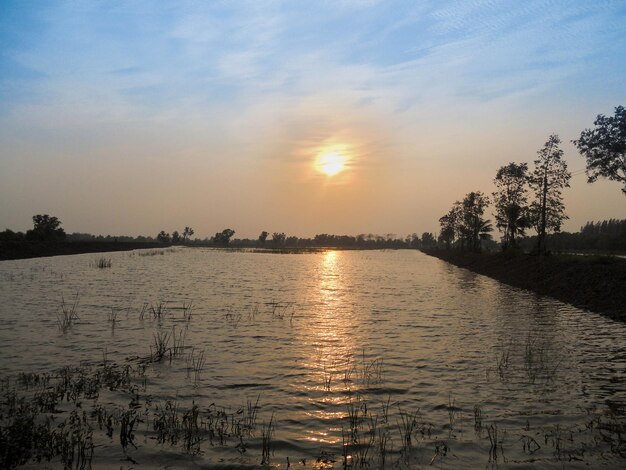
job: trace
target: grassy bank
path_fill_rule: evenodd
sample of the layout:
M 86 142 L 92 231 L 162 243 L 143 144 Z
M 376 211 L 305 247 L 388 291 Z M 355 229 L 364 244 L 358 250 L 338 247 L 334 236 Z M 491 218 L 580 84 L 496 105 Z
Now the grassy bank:
M 54 242 L 24 241 L 0 241 L 0 260 L 20 259 L 50 256 L 119 251 L 128 251 L 136 249 L 161 248 L 168 246 L 161 243 L 137 242 L 110 242 L 88 241 Z
M 507 284 L 532 291 L 541 295 L 546 295 L 578 307 L 607 315 L 626 322 L 626 260 L 612 257 L 592 256 L 560 255 L 541 257 L 522 254 L 488 253 L 481 254 L 462 252 L 454 250 L 423 250 L 427 254 L 455 265 L 492 278 Z

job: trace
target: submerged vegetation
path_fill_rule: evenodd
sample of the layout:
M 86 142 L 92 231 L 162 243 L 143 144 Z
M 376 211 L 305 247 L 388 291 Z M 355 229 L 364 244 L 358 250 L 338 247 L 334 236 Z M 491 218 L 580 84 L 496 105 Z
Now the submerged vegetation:
M 64 297 L 62 297 L 60 308 L 60 310 L 57 314 L 57 321 L 59 329 L 64 333 L 70 329 L 75 323 L 79 318 L 77 312 L 77 308 L 79 300 L 79 295 L 77 292 L 71 305 L 66 303 Z
M 112 264 L 111 258 L 101 257 L 100 256 L 93 264 L 94 266 L 100 269 L 109 268 L 111 268 Z
M 148 371 L 142 362 L 113 363 L 105 359 L 93 367 L 66 367 L 46 373 L 24 373 L 4 378 L 0 384 L 0 465 L 4 468 L 13 468 L 31 462 L 58 462 L 66 468 L 90 469 L 93 461 L 110 462 L 112 458 L 127 460 L 134 464 L 151 464 L 140 457 L 141 446 L 168 446 L 175 452 L 201 457 L 209 448 L 233 449 L 251 463 L 273 465 L 291 456 L 276 458 L 275 449 L 281 448 L 281 409 L 268 410 L 262 405 L 262 394 L 248 398 L 237 408 L 224 407 L 211 403 L 188 402 L 174 399 L 156 400 L 145 385 Z M 310 461 L 312 467 L 355 469 L 396 467 L 409 468 L 416 464 L 430 465 L 448 458 L 464 433 L 473 434 L 477 448 L 482 450 L 485 463 L 586 462 L 597 454 L 608 453 L 626 459 L 626 424 L 623 408 L 589 409 L 584 423 L 551 425 L 527 423 L 519 427 L 509 422 L 491 419 L 488 407 L 483 404 L 460 405 L 451 393 L 446 402 L 439 405 L 438 421 L 428 418 L 419 407 L 407 405 L 407 396 L 396 402 L 390 394 L 380 401 L 368 396 L 367 390 L 348 380 L 339 386 L 347 391 L 338 409 L 341 416 L 341 443 L 321 449 L 317 459 Z M 529 384 L 549 384 L 561 365 L 529 336 L 520 353 L 512 343 L 497 362 L 497 377 L 505 383 L 523 376 Z M 292 461 L 307 465 L 307 457 L 295 454 Z M 381 381 L 375 388 L 380 390 L 375 397 L 386 389 Z M 116 405 L 110 404 L 112 394 L 117 396 Z M 105 443 L 108 450 L 104 455 L 100 450 Z M 258 426 L 260 412 L 265 418 Z M 109 399 L 100 400 L 105 393 Z

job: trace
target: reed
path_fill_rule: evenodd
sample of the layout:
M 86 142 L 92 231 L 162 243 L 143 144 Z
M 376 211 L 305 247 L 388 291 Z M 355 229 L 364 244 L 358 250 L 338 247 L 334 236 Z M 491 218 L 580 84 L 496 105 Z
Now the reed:
M 134 443 L 134 429 L 138 418 L 135 410 L 131 409 L 122 413 L 120 421 L 120 443 L 122 447 L 125 451 L 130 444 L 136 449 L 137 447 Z
M 474 407 L 474 429 L 476 433 L 480 436 L 482 432 L 483 428 L 483 416 L 482 409 L 480 405 L 476 404 Z
M 327 392 L 331 390 L 331 385 L 333 377 L 336 371 L 336 361 L 333 360 L 329 365 L 325 359 L 322 363 L 322 373 L 324 388 Z
M 189 452 L 197 453 L 200 451 L 199 446 L 202 440 L 199 423 L 199 408 L 194 401 L 192 404 L 192 408 L 184 413 L 182 420 L 182 424 L 183 444 L 186 452 L 191 453 Z
M 399 431 L 402 444 L 402 449 L 405 451 L 411 448 L 412 442 L 412 434 L 418 427 L 419 408 L 412 412 L 405 412 L 398 403 L 398 412 L 399 420 L 397 420 L 397 426 Z
M 181 330 L 177 335 L 176 328 L 177 327 L 173 326 L 171 335 L 173 343 L 172 348 L 172 356 L 177 357 L 181 356 L 184 352 L 185 348 L 186 332 L 185 330 Z
M 255 403 L 248 399 L 246 399 L 246 406 L 243 419 L 245 428 L 250 435 L 254 427 L 255 429 L 258 412 L 260 408 L 259 403 L 261 394 L 258 394 Z
M 154 350 L 151 346 L 151 358 L 152 362 L 160 362 L 165 356 L 168 351 L 170 351 L 169 347 L 169 343 L 170 337 L 168 333 L 164 332 L 156 332 L 153 336 L 153 342 Z
M 223 315 L 227 323 L 232 327 L 236 329 L 241 321 L 242 319 L 242 314 L 240 313 L 232 313 L 232 309 L 228 308 L 227 312 Z
M 100 269 L 111 268 L 112 266 L 112 262 L 110 258 L 100 257 L 100 258 L 96 259 L 94 263 L 94 266 Z
M 72 304 L 66 304 L 63 295 L 61 301 L 60 312 L 57 313 L 57 321 L 59 329 L 64 333 L 74 326 L 75 323 L 79 318 L 76 310 L 78 305 L 79 299 L 79 295 L 80 294 L 76 293 L 74 300 Z
M 456 403 L 450 394 L 449 398 L 447 408 L 448 415 L 449 421 L 449 428 L 452 432 L 456 420 L 459 409 L 456 407 Z
M 259 305 L 257 304 L 255 304 L 249 309 L 248 314 L 248 318 L 249 322 L 251 319 L 252 321 L 256 320 L 256 316 L 258 315 L 259 311 Z
M 187 302 L 183 301 L 182 307 L 183 313 L 183 317 L 188 321 L 190 321 L 192 316 L 193 310 L 193 302 L 191 301 L 187 303 Z
M 158 250 L 153 250 L 141 252 L 137 252 L 138 256 L 143 257 L 149 257 L 159 255 L 161 256 L 165 254 L 165 250 L 160 249 L 162 250 L 156 249 Z
M 176 401 L 167 400 L 164 407 L 157 405 L 155 407 L 153 422 L 153 428 L 157 435 L 157 443 L 168 443 L 175 445 L 178 441 L 181 427 L 179 415 L 178 405 Z
M 270 465 L 270 455 L 272 452 L 272 441 L 274 434 L 274 414 L 272 413 L 270 420 L 267 426 L 263 425 L 261 433 L 262 433 L 262 454 L 261 465 Z
M 186 356 L 186 364 L 187 378 L 191 378 L 191 373 L 193 372 L 194 383 L 197 383 L 199 381 L 200 375 L 204 368 L 206 364 L 205 352 L 203 349 L 197 356 L 195 353 L 195 349 L 192 348 L 191 352 Z
M 490 442 L 489 457 L 489 463 L 497 463 L 498 459 L 498 447 L 502 453 L 502 441 L 499 436 L 499 432 L 497 424 L 493 422 L 487 429 L 488 437 Z
M 433 456 L 430 461 L 429 465 L 432 466 L 438 458 L 445 457 L 447 454 L 449 449 L 446 442 L 441 441 L 435 444 L 435 452 Z
M 143 303 L 142 307 L 139 314 L 139 318 L 142 322 L 144 320 L 145 316 L 148 311 L 148 303 Z
M 541 445 L 530 435 L 523 434 L 520 438 L 522 442 L 523 448 L 523 453 L 533 454 L 541 449 Z
M 107 321 L 112 324 L 111 325 L 113 329 L 114 328 L 116 324 L 118 315 L 118 311 L 113 307 L 112 306 L 109 313 L 108 311 L 107 317 Z
M 388 395 L 387 400 L 382 402 L 381 404 L 382 414 L 382 420 L 385 424 L 389 423 L 389 410 L 391 402 L 391 395 Z
M 501 351 L 500 355 L 496 359 L 496 368 L 498 372 L 499 376 L 501 380 L 505 377 L 509 367 L 510 349 L 509 347 L 503 351 Z
M 149 310 L 152 315 L 153 320 L 154 319 L 159 319 L 159 320 L 165 315 L 166 309 L 165 303 L 161 302 L 158 303 L 158 304 L 150 306 Z
M 381 427 L 378 431 L 378 444 L 379 464 L 379 468 L 384 469 L 386 464 L 387 458 L 387 454 L 393 451 L 393 445 L 390 431 Z
M 272 318 L 276 319 L 283 320 L 288 313 L 290 313 L 290 317 L 292 321 L 295 313 L 295 308 L 293 302 L 281 302 L 272 300 L 266 304 L 269 306 Z
M 376 358 L 371 361 L 367 362 L 363 355 L 363 364 L 361 377 L 362 383 L 368 386 L 374 384 L 378 384 L 382 383 L 383 379 L 384 366 L 383 365 L 383 358 Z

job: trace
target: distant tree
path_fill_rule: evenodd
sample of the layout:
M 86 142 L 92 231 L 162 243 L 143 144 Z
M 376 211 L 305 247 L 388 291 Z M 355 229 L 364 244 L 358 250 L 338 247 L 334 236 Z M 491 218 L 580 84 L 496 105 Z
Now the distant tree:
M 272 243 L 277 246 L 284 245 L 285 243 L 286 237 L 285 233 L 281 232 L 282 233 L 274 232 L 272 235 Z
M 226 246 L 229 244 L 230 240 L 235 233 L 235 231 L 229 228 L 225 229 L 221 232 L 216 233 L 214 239 L 214 243 L 218 245 L 222 245 Z
M 626 108 L 619 106 L 615 108 L 615 117 L 607 117 L 599 114 L 594 122 L 595 129 L 585 129 L 578 140 L 573 141 L 579 151 L 587 160 L 586 172 L 589 183 L 595 182 L 599 176 L 623 183 L 622 191 L 626 196 Z
M 439 242 L 444 245 L 446 249 L 450 249 L 456 239 L 457 227 L 458 222 L 453 209 L 439 219 L 440 227 L 440 231 L 438 239 Z
M 262 231 L 258 238 L 258 242 L 261 244 L 265 244 L 266 241 L 269 234 L 267 231 Z
M 298 246 L 299 242 L 299 241 L 298 237 L 294 236 L 290 236 L 286 238 L 285 243 L 286 246 Z
M 171 239 L 172 243 L 175 244 L 179 244 L 181 241 L 181 237 L 178 231 L 174 231 L 172 234 Z
M 26 238 L 31 240 L 54 241 L 59 241 L 65 239 L 66 235 L 63 229 L 60 228 L 61 222 L 57 217 L 52 217 L 46 214 L 44 215 L 36 215 L 32 217 L 33 221 L 34 227 L 26 232 Z
M 561 193 L 562 189 L 569 187 L 569 182 L 571 175 L 567 170 L 567 163 L 562 160 L 563 151 L 558 147 L 562 140 L 554 133 L 548 139 L 542 148 L 537 152 L 538 157 L 534 162 L 535 168 L 528 178 L 528 182 L 535 198 L 530 207 L 530 219 L 538 234 L 536 249 L 537 253 L 542 254 L 546 253 L 546 233 L 551 232 L 559 232 L 563 221 L 567 219 Z
M 0 232 L 0 241 L 16 241 L 23 240 L 25 236 L 23 232 L 15 232 L 9 229 L 7 229 L 2 232 Z
M 436 245 L 436 240 L 433 234 L 429 232 L 424 232 L 421 237 L 421 243 L 424 248 L 428 248 L 432 247 Z
M 169 243 L 171 240 L 171 238 L 169 234 L 164 231 L 161 231 L 157 236 L 156 238 L 158 242 L 165 243 Z
M 421 246 L 421 240 L 418 234 L 417 233 L 413 233 L 407 237 L 407 243 L 410 247 L 415 248 L 420 248 Z
M 190 227 L 186 226 L 183 231 L 182 234 L 183 243 L 185 243 L 190 240 L 191 236 L 195 233 L 193 229 Z
M 517 164 L 513 162 L 501 167 L 498 171 L 494 180 L 496 186 L 496 190 L 493 195 L 496 211 L 495 215 L 496 225 L 503 234 L 503 248 L 516 247 L 516 236 L 523 236 L 526 228 L 530 227 L 530 223 L 527 202 L 527 193 L 526 186 L 528 165 L 525 163 Z
M 460 231 L 463 242 L 463 246 L 475 251 L 481 251 L 481 240 L 486 240 L 491 238 L 490 233 L 493 229 L 490 222 L 486 220 L 482 217 L 489 203 L 489 198 L 480 191 L 475 191 L 467 194 L 461 203 L 460 226 Z

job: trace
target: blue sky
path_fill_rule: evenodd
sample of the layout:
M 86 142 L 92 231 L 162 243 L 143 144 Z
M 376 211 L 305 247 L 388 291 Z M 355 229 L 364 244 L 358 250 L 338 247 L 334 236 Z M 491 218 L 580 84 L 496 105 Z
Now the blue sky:
M 570 143 L 599 113 L 608 114 L 626 98 L 626 1 L 547 1 L 387 2 L 379 1 L 69 2 L 3 1 L 0 6 L 0 225 L 25 230 L 35 212 L 58 215 L 68 231 L 150 234 L 192 225 L 202 237 L 231 225 L 241 236 L 254 236 L 262 230 L 286 232 L 304 236 L 320 232 L 349 233 L 371 232 L 400 234 L 437 229 L 437 218 L 468 191 L 479 189 L 490 194 L 496 169 L 510 161 L 531 161 L 550 133 L 559 133 L 572 171 L 584 168 L 584 162 Z M 590 185 L 579 175 L 566 195 L 570 231 L 591 219 L 626 216 L 626 204 L 617 184 L 603 181 Z M 331 181 L 313 171 L 312 161 L 321 148 L 340 145 L 350 156 L 350 168 Z

